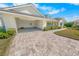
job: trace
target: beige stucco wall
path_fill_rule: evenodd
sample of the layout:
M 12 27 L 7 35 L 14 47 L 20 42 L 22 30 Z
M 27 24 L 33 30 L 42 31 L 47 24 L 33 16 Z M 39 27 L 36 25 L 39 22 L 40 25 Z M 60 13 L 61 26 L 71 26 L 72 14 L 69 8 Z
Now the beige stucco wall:
M 6 30 L 10 29 L 8 28 L 12 28 L 16 29 L 17 32 L 16 22 L 14 16 L 6 14 L 3 14 L 3 19 Z

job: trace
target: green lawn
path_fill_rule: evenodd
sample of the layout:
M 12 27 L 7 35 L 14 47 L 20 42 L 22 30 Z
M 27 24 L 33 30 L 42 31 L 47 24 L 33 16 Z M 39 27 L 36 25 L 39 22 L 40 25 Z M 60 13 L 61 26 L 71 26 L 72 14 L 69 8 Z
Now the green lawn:
M 74 39 L 79 40 L 79 30 L 69 29 L 65 29 L 67 30 L 63 30 L 61 31 L 55 32 L 55 34 L 66 37 Z
M 6 55 L 5 54 L 6 50 L 10 43 L 10 40 L 12 39 L 0 39 L 0 56 Z

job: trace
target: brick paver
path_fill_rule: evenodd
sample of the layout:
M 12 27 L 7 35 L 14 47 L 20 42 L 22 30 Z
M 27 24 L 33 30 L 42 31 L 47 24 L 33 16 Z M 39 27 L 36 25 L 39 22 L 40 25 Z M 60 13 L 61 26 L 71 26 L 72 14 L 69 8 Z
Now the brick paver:
M 35 56 L 44 56 L 42 55 L 47 56 L 49 55 L 50 56 L 55 56 L 53 55 L 59 56 L 57 55 L 61 56 L 65 55 L 63 56 L 72 55 L 79 55 L 79 41 L 78 41 L 71 39 L 63 37 L 56 35 L 51 31 L 32 31 L 34 32 L 30 32 L 18 33 L 13 40 L 11 45 L 10 46 L 8 54 L 9 53 L 8 55 L 17 56 L 26 56 L 30 55 Z

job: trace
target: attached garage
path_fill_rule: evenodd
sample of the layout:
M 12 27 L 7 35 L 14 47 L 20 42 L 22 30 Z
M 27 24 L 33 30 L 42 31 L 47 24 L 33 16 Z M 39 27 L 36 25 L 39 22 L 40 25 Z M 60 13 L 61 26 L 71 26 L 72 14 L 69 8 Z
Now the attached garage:
M 46 24 L 47 24 L 44 18 L 35 17 L 31 16 L 24 15 L 14 14 L 3 14 L 3 18 L 5 29 L 8 30 L 10 28 L 14 28 L 16 31 L 17 33 L 18 31 L 19 30 L 23 28 L 27 30 L 28 29 L 33 29 L 31 28 L 36 29 L 42 29 L 40 30 L 44 29 L 45 26 L 46 28 Z M 17 16 L 17 17 L 16 18 L 16 16 Z M 44 19 L 44 20 L 43 21 L 43 19 Z
M 28 20 L 17 18 L 15 18 L 16 22 L 17 30 L 20 31 L 24 30 L 37 29 L 41 29 L 39 26 L 39 21 L 37 20 Z

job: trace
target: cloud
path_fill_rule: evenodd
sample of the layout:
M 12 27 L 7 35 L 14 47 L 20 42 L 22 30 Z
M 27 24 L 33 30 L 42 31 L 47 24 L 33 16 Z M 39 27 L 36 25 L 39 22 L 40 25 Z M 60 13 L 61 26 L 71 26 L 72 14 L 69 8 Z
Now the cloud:
M 0 8 L 9 7 L 8 5 L 0 3 Z
M 61 8 L 61 10 L 62 12 L 66 10 L 65 8 Z
M 45 10 L 51 10 L 52 8 L 51 7 L 43 6 L 41 7 L 40 8 L 40 9 Z
M 36 7 L 44 11 L 48 11 L 45 13 L 50 14 L 56 14 L 60 12 L 62 12 L 66 10 L 64 7 L 60 9 L 56 9 L 49 6 L 41 6 L 38 4 L 34 4 Z
M 39 8 L 39 4 L 35 4 L 34 3 L 35 7 Z
M 60 8 L 62 9 L 53 10 L 48 12 L 48 14 L 56 14 L 62 12 L 66 10 L 65 8 Z
M 74 20 L 79 19 L 79 16 L 73 16 L 73 19 L 76 19 Z
M 51 10 L 53 8 L 45 6 L 41 6 L 38 4 L 34 4 L 36 7 L 42 10 Z
M 70 4 L 78 6 L 79 4 L 79 3 L 70 3 Z
M 56 14 L 60 12 L 60 10 L 53 10 L 49 12 L 47 13 L 49 14 Z
M 53 8 L 50 6 L 44 6 L 46 5 L 41 6 L 38 4 L 34 4 L 36 7 L 44 11 L 48 11 L 44 13 L 51 14 L 57 14 L 57 13 L 65 11 L 66 10 L 63 6 L 61 9 L 57 9 Z

